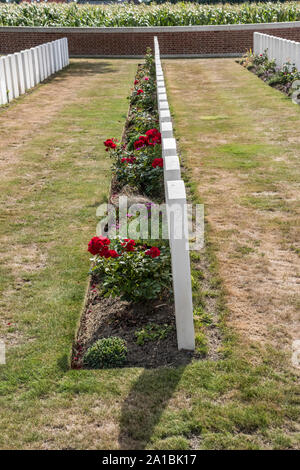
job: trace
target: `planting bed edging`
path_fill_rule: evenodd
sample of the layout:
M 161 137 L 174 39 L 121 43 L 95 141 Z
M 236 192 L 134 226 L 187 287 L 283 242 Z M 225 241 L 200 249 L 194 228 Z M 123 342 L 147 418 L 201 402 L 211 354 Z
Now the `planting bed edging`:
M 202 57 L 226 56 L 228 54 L 242 54 L 253 47 L 253 31 L 262 32 L 292 40 L 300 40 L 300 22 L 283 22 L 281 23 L 269 23 L 247 24 L 188 26 L 156 27 L 133 27 L 95 28 L 81 27 L 77 28 L 39 27 L 0 27 L 0 53 L 6 54 L 28 48 L 66 36 L 68 38 L 71 57 L 139 57 L 144 55 L 147 48 L 153 45 L 154 34 L 158 36 L 162 57 L 168 56 L 181 57 L 179 56 Z

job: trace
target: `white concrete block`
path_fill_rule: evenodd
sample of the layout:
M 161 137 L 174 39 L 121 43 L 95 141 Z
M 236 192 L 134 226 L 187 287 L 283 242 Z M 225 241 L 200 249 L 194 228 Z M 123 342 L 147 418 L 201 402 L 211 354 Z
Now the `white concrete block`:
M 169 110 L 161 110 L 159 114 L 160 121 L 163 122 L 170 122 L 171 120 L 171 115 Z
M 175 156 L 168 156 L 164 157 L 164 178 L 165 182 L 168 181 L 172 181 L 179 180 L 181 179 L 181 175 L 180 164 L 179 159 L 177 155 L 173 155 Z
M 159 94 L 158 95 L 158 100 L 161 101 L 167 101 L 167 97 L 166 93 L 161 93 Z
M 162 94 L 166 94 L 166 88 L 164 87 L 157 87 L 157 94 L 158 96 Z
M 3 105 L 7 103 L 8 102 L 7 91 L 6 79 L 4 67 L 4 57 L 0 57 L 0 105 Z
M 177 152 L 176 139 L 173 137 L 169 138 L 162 139 L 162 149 L 163 157 L 177 155 Z
M 161 110 L 168 110 L 169 108 L 168 101 L 158 101 L 158 108 L 159 112 Z
M 161 122 L 160 125 L 161 138 L 164 139 L 168 138 L 172 138 L 173 136 L 173 129 L 172 122 Z

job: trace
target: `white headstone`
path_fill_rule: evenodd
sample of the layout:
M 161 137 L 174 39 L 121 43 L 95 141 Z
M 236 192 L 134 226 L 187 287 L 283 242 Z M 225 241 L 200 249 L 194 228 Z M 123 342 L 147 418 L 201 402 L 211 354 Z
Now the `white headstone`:
M 6 79 L 4 67 L 4 57 L 0 57 L 0 105 L 3 105 L 7 103 L 8 102 L 7 91 Z
M 16 56 L 13 54 L 11 54 L 7 56 L 9 60 L 10 68 L 11 71 L 12 85 L 13 98 L 18 98 L 20 94 L 19 91 L 18 76 L 17 67 L 17 63 Z
M 10 57 L 6 56 L 1 59 L 3 59 L 5 75 L 7 89 L 7 93 L 8 101 L 11 101 L 13 98 L 13 87 L 12 80 L 10 63 L 9 58 Z
M 24 77 L 25 85 L 25 90 L 29 89 L 30 87 L 30 78 L 29 67 L 28 54 L 25 52 L 27 51 L 22 51 L 20 52 L 22 61 Z
M 17 75 L 19 90 L 20 95 L 25 93 L 25 84 L 24 71 L 23 67 L 22 56 L 20 52 L 15 54 L 17 65 Z

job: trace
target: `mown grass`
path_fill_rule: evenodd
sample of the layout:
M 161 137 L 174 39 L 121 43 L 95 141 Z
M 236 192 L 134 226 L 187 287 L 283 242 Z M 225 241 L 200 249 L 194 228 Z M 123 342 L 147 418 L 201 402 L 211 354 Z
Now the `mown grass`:
M 223 285 L 225 270 L 220 284 L 220 260 L 224 259 L 224 248 L 239 232 L 230 219 L 229 206 L 236 207 L 242 217 L 241 207 L 251 208 L 252 214 L 245 212 L 245 217 L 259 218 L 263 232 L 273 231 L 273 224 L 281 225 L 281 249 L 286 248 L 291 240 L 296 244 L 295 236 L 297 224 L 297 204 L 287 193 L 294 190 L 299 178 L 296 162 L 296 136 L 300 113 L 285 97 L 241 71 L 233 61 L 215 61 L 187 60 L 178 68 L 178 61 L 165 61 L 166 82 L 183 164 L 183 175 L 189 190 L 189 198 L 195 203 L 204 203 L 206 225 L 205 232 L 206 248 L 198 253 L 192 253 L 192 265 L 200 259 L 209 258 L 214 295 L 218 298 L 220 326 L 223 337 L 222 351 L 223 359 L 214 366 L 206 361 L 207 373 L 214 376 L 212 388 L 203 382 L 200 386 L 203 394 L 198 403 L 199 409 L 192 408 L 195 418 L 202 412 L 201 427 L 194 433 L 196 446 L 207 449 L 268 449 L 299 448 L 300 436 L 297 421 L 299 417 L 299 397 L 297 391 L 298 374 L 291 370 L 290 351 L 277 351 L 272 344 L 272 336 L 261 342 L 250 340 L 230 325 L 233 314 L 226 306 L 229 296 Z M 257 255 L 257 262 L 263 264 L 264 254 L 260 248 L 261 242 L 258 236 L 243 244 L 243 236 L 231 251 L 226 249 L 226 255 L 246 264 L 249 256 Z M 215 230 L 221 213 L 228 216 L 229 229 Z M 198 288 L 197 298 L 200 303 L 205 295 L 200 273 L 198 277 Z M 212 392 L 208 399 L 204 399 L 203 388 Z M 222 191 L 216 185 L 220 180 L 225 183 Z M 276 217 L 271 218 L 266 214 L 276 210 Z M 250 270 L 247 281 L 254 284 Z M 241 226 L 244 231 L 246 223 L 241 219 Z M 214 217 L 215 207 L 221 208 Z M 240 178 L 238 184 L 232 176 Z M 227 179 L 232 182 L 227 187 Z M 270 304 L 273 297 L 270 291 Z M 212 218 L 214 225 L 208 223 Z
M 205 295 L 217 295 L 223 338 L 221 360 L 198 360 L 184 367 L 149 370 L 132 368 L 99 371 L 69 370 L 67 361 L 86 286 L 89 261 L 86 251 L 86 244 L 96 225 L 95 211 L 98 204 L 106 198 L 110 176 L 102 145 L 103 138 L 120 135 L 127 108 L 126 97 L 136 66 L 135 62 L 111 61 L 107 73 L 98 75 L 96 66 L 93 74 L 83 78 L 84 84 L 67 106 L 44 128 L 17 152 L 20 158 L 10 179 L 2 182 L 1 193 L 4 197 L 2 235 L 11 243 L 1 244 L 4 261 L 0 275 L 3 296 L 1 306 L 3 323 L 1 333 L 12 345 L 8 349 L 8 364 L 0 367 L 1 379 L 0 392 L 0 447 L 12 449 L 112 449 L 116 448 L 187 449 L 191 448 L 216 449 L 296 448 L 299 405 L 296 393 L 297 377 L 287 370 L 284 353 L 254 343 L 240 349 L 222 317 L 226 314 L 214 243 L 209 243 L 207 255 L 210 261 L 210 292 L 194 292 L 198 307 L 205 304 Z M 176 110 L 177 133 L 195 142 L 198 134 L 180 126 L 184 118 L 170 86 L 173 106 Z M 199 197 L 195 180 L 190 181 L 190 190 L 195 200 Z M 69 81 L 80 71 L 80 61 L 70 70 Z M 208 317 L 198 310 L 204 323 Z M 201 272 L 197 271 L 197 283 L 201 281 Z

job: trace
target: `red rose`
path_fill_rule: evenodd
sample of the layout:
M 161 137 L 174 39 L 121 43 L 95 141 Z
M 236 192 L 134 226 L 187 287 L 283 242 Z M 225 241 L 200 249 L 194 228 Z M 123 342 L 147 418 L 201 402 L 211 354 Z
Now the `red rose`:
M 109 253 L 110 257 L 115 258 L 119 257 L 120 255 L 114 250 L 109 250 Z
M 90 241 L 88 245 L 88 251 L 93 255 L 99 254 L 103 247 L 103 243 L 99 237 L 93 237 Z
M 134 251 L 135 241 L 132 239 L 124 239 L 124 243 L 123 241 L 122 245 L 127 252 L 132 252 Z
M 145 252 L 145 254 L 151 256 L 151 258 L 155 258 L 159 256 L 161 252 L 160 252 L 159 248 L 155 247 L 151 247 L 150 249 Z
M 99 236 L 101 237 L 98 237 L 101 241 L 103 244 L 104 245 L 108 245 L 112 242 L 109 240 L 109 238 L 103 236 Z
M 162 168 L 163 166 L 163 159 L 161 158 L 155 158 L 152 163 L 152 166 L 153 168 L 160 167 Z
M 99 253 L 100 256 L 102 257 L 109 258 L 110 256 L 108 246 L 105 245 L 105 247 L 104 245 Z
M 131 163 L 131 164 L 135 162 L 136 160 L 137 159 L 133 156 L 129 157 L 125 157 L 121 159 L 121 162 L 123 163 L 127 162 L 125 163 Z
M 135 150 L 139 149 L 145 146 L 146 145 L 144 141 L 140 140 L 138 140 L 134 142 L 134 146 Z
M 139 82 L 140 81 L 136 80 L 134 81 L 134 85 L 138 84 Z
M 147 81 L 150 79 L 148 77 L 144 77 L 144 80 Z
M 141 89 L 138 89 L 137 92 L 138 95 L 142 94 L 145 92 Z
M 107 139 L 104 143 L 104 144 L 107 148 L 106 147 L 106 151 L 108 151 L 110 147 L 111 148 L 113 149 L 116 148 L 116 144 L 114 143 L 114 139 Z
M 151 129 L 146 132 L 146 136 L 148 137 L 148 145 L 162 144 L 161 143 L 161 133 L 156 129 Z

